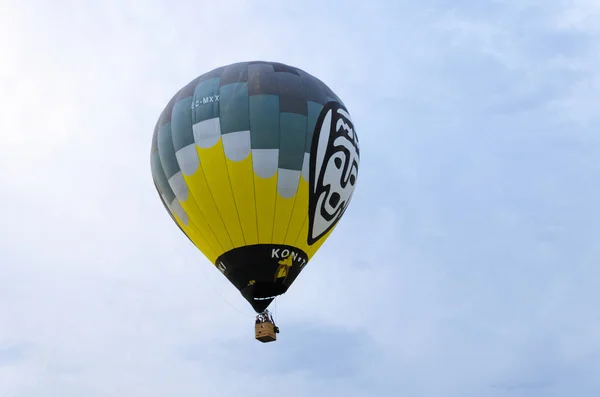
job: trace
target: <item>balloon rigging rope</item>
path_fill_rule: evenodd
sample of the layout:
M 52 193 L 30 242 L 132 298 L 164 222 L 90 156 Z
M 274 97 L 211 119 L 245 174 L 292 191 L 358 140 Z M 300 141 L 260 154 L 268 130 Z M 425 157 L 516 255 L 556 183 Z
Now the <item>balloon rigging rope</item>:
M 204 270 L 203 266 L 199 266 L 201 269 L 204 276 L 215 292 L 220 296 L 224 303 L 225 303 L 236 311 L 244 315 L 245 316 L 249 316 L 250 314 L 238 308 L 227 300 L 225 298 L 210 279 L 206 273 L 205 268 Z

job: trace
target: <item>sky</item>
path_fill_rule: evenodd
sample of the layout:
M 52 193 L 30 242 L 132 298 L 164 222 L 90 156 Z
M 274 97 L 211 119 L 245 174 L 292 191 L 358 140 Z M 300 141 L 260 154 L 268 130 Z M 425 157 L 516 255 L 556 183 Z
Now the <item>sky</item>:
M 260 396 L 269 395 L 306 396 L 584 397 L 600 395 L 600 211 L 600 134 L 600 4 L 595 0 L 442 0 L 400 1 L 233 0 L 213 1 L 119 0 L 0 0 L 0 206 L 4 209 L 0 223 L 0 395 L 8 397 L 67 397 Z M 253 339 L 253 311 L 239 293 L 179 231 L 161 205 L 152 182 L 149 159 L 152 132 L 158 116 L 172 95 L 195 77 L 222 64 L 261 59 L 292 64 L 322 79 L 341 97 L 349 109 L 362 144 L 358 184 L 350 206 L 337 228 L 288 292 L 273 307 L 281 332 L 276 343 L 262 344 Z

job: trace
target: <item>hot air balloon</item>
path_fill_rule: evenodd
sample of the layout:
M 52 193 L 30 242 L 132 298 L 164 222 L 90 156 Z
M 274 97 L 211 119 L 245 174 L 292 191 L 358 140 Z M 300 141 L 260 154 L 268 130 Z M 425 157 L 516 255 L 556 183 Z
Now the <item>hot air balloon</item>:
M 166 105 L 155 126 L 151 150 L 151 167 L 154 183 L 164 206 L 180 229 L 241 293 L 259 315 L 261 322 L 273 323 L 267 309 L 273 299 L 287 291 L 307 264 L 331 233 L 348 207 L 357 182 L 359 162 L 359 142 L 348 110 L 338 96 L 323 82 L 301 69 L 276 62 L 255 61 L 237 63 L 217 68 L 198 77 L 177 92 Z

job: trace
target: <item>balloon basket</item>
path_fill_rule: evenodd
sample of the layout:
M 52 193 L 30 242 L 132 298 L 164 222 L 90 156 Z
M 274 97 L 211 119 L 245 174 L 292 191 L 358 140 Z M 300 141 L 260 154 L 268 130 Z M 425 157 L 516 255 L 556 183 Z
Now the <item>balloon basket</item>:
M 255 338 L 262 343 L 266 343 L 276 341 L 276 333 L 274 324 L 267 322 L 263 322 L 265 323 L 255 324 Z
M 276 334 L 279 333 L 279 328 L 276 326 L 272 317 L 268 310 L 266 310 L 257 316 L 255 323 L 255 338 L 262 343 L 266 343 L 276 341 Z

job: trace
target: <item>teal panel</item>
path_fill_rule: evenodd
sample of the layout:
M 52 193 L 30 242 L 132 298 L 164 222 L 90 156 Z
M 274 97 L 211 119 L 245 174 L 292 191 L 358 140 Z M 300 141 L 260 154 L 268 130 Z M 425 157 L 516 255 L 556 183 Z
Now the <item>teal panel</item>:
M 222 134 L 238 131 L 250 130 L 249 109 L 248 84 L 246 82 L 240 83 L 239 82 L 220 86 L 220 96 L 219 100 L 220 112 L 220 122 Z
M 154 152 L 151 156 L 151 166 L 153 178 L 158 189 L 161 194 L 164 195 L 167 201 L 166 205 L 170 205 L 175 198 L 176 197 L 169 184 L 165 174 L 163 168 L 160 156 L 158 152 Z
M 301 171 L 303 163 L 307 128 L 307 116 L 302 115 L 295 113 L 280 113 L 280 137 L 279 168 L 295 170 Z
M 219 78 L 212 78 L 205 80 L 199 82 L 194 91 L 193 99 L 191 104 L 192 116 L 192 125 L 202 121 L 217 117 L 219 116 Z
M 279 148 L 279 127 L 280 123 L 279 102 L 278 96 L 274 95 L 257 95 L 249 97 L 249 108 L 251 139 L 251 149 L 275 149 Z
M 158 151 L 163 169 L 167 180 L 180 171 L 179 165 L 176 158 L 173 143 L 171 131 L 171 123 L 167 123 L 158 128 Z
M 192 125 L 191 111 L 192 97 L 189 96 L 176 102 L 173 108 L 171 118 L 171 130 L 174 149 L 175 152 L 179 151 L 180 149 L 193 143 L 194 143 L 194 139 Z
M 304 149 L 306 153 L 310 153 L 311 149 L 312 139 L 318 118 L 324 106 L 318 103 L 312 101 L 308 101 L 308 120 L 306 134 L 305 149 Z

